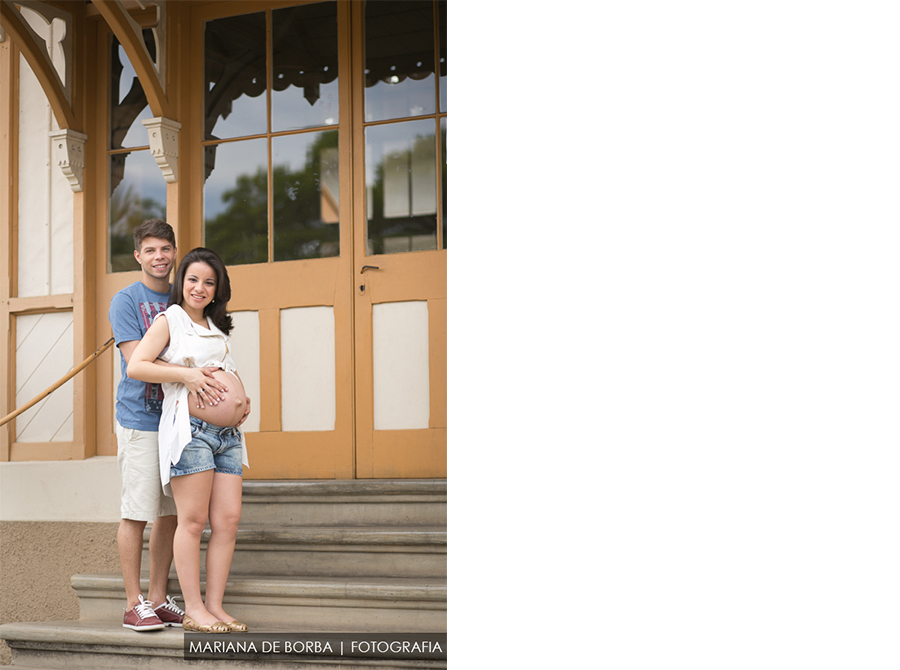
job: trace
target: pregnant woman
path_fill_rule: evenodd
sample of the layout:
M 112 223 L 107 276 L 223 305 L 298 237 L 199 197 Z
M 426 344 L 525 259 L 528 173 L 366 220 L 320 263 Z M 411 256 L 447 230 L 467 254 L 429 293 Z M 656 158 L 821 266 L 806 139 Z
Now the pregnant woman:
M 165 493 L 174 497 L 177 509 L 177 526 L 173 544 L 175 565 L 185 604 L 184 630 L 211 633 L 242 632 L 249 629 L 222 609 L 224 592 L 232 560 L 241 511 L 242 465 L 248 465 L 245 440 L 239 428 L 249 412 L 249 403 L 230 352 L 231 317 L 226 308 L 232 292 L 224 263 L 215 252 L 201 247 L 190 251 L 179 265 L 166 311 L 158 315 L 132 355 L 127 369 L 128 376 L 139 381 L 163 383 L 164 401 L 159 430 L 160 472 Z M 211 530 L 206 557 L 206 603 L 200 596 L 200 539 L 208 519 Z M 220 368 L 212 375 L 226 390 L 216 391 L 200 369 L 209 366 Z M 158 358 L 170 365 L 156 364 Z

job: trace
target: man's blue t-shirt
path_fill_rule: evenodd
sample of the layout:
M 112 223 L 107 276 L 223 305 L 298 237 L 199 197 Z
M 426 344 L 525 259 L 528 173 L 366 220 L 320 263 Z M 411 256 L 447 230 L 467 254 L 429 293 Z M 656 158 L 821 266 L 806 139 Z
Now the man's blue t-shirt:
M 165 311 L 170 293 L 159 293 L 148 288 L 139 281 L 116 293 L 110 304 L 109 317 L 117 348 L 124 342 L 141 340 L 157 313 Z M 124 357 L 119 351 L 121 379 L 117 389 L 116 400 L 116 421 L 125 428 L 147 431 L 157 431 L 162 409 L 163 392 L 160 384 L 140 382 L 129 378 L 126 371 L 127 367 Z

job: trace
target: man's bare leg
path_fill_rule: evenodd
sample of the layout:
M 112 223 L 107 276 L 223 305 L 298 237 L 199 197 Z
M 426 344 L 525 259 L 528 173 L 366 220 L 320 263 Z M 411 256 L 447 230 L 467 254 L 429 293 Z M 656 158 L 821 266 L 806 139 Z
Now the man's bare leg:
M 130 610 L 137 605 L 141 594 L 140 577 L 141 556 L 143 545 L 143 532 L 147 522 L 128 519 L 121 519 L 117 535 L 117 542 L 119 551 L 121 567 L 125 586 L 127 602 L 126 610 Z
M 166 599 L 169 574 L 173 559 L 173 540 L 177 524 L 177 516 L 173 515 L 158 517 L 152 525 L 149 542 L 150 568 L 148 599 L 156 605 L 164 603 Z

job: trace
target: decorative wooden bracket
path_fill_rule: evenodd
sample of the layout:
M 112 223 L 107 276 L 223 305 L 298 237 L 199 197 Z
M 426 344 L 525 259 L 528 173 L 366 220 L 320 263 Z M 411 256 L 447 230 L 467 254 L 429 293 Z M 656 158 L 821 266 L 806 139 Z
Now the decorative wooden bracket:
M 74 192 L 83 192 L 84 154 L 84 147 L 88 135 L 69 129 L 63 129 L 49 133 L 53 142 L 58 164 Z
M 148 130 L 151 154 L 162 171 L 165 181 L 169 183 L 177 182 L 178 141 L 181 124 L 173 120 L 162 117 L 143 120 L 142 123 Z

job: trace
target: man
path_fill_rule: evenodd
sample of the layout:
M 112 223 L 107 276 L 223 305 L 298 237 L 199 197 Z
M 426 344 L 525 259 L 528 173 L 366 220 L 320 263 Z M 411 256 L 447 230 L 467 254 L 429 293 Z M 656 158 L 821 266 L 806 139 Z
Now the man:
M 165 592 L 173 557 L 172 544 L 177 520 L 174 500 L 164 495 L 161 484 L 158 448 L 158 426 L 161 414 L 163 393 L 160 385 L 140 382 L 127 377 L 127 364 L 132 353 L 158 313 L 166 310 L 170 289 L 169 278 L 177 253 L 173 228 L 161 219 L 148 219 L 134 231 L 135 257 L 141 268 L 141 280 L 118 292 L 110 303 L 109 318 L 120 355 L 121 380 L 116 393 L 116 430 L 118 445 L 118 460 L 122 483 L 121 519 L 117 537 L 127 602 L 123 626 L 140 632 L 182 625 L 184 613 Z M 149 547 L 150 567 L 148 599 L 144 599 L 140 584 L 140 576 L 143 533 L 147 522 L 152 522 Z M 212 369 L 205 370 L 213 383 Z M 216 382 L 214 386 L 221 393 L 223 387 Z

